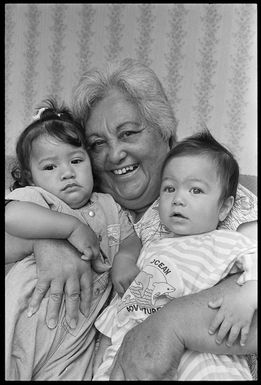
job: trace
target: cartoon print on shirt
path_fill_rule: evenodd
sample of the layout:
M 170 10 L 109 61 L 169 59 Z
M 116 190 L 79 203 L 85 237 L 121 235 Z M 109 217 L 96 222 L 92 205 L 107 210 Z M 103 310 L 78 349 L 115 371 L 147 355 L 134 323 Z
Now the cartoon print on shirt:
M 176 266 L 171 266 L 171 270 L 164 262 L 164 256 L 157 256 L 157 258 L 150 258 L 127 290 L 122 298 L 122 302 L 118 309 L 119 314 L 125 308 L 128 312 L 141 311 L 146 314 L 150 314 L 158 310 L 171 299 L 176 298 L 180 295 L 181 290 L 183 290 L 183 284 L 178 272 L 172 268 Z M 168 281 L 172 283 L 171 285 Z

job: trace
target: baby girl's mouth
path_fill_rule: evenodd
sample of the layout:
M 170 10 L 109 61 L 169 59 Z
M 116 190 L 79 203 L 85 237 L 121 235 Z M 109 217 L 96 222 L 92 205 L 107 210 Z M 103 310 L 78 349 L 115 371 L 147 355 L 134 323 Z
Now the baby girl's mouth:
M 65 187 L 64 185 L 64 188 L 61 190 L 64 191 L 71 188 L 77 187 L 79 186 L 75 183 L 71 183 L 69 185 L 68 183 Z
M 119 169 L 112 170 L 112 173 L 115 175 L 124 175 L 133 171 L 138 168 L 138 164 L 134 164 L 132 165 L 128 165 L 130 166 L 123 167 Z

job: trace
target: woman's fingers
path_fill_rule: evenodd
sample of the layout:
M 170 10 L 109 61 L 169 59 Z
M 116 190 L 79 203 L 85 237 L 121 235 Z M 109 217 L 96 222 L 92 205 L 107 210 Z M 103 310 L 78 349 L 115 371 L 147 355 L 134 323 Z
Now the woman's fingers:
M 36 313 L 40 306 L 41 302 L 48 290 L 50 286 L 50 280 L 43 279 L 39 278 L 37 282 L 32 296 L 29 302 L 28 308 L 27 311 L 27 316 L 30 317 L 35 313 Z
M 51 282 L 50 293 L 47 308 L 46 316 L 46 320 L 47 326 L 51 329 L 55 328 L 57 325 L 59 317 L 59 312 L 63 296 L 63 282 L 59 280 L 54 280 Z
M 80 296 L 80 284 L 79 280 L 77 276 L 71 276 L 67 281 L 65 287 L 65 294 L 66 316 L 66 320 L 69 326 L 73 329 L 75 329 L 77 325 L 79 316 Z
M 80 310 L 85 317 L 87 317 L 90 311 L 92 296 L 92 290 L 93 286 L 92 273 L 91 266 L 89 266 L 89 269 L 84 272 L 81 277 L 80 282 Z

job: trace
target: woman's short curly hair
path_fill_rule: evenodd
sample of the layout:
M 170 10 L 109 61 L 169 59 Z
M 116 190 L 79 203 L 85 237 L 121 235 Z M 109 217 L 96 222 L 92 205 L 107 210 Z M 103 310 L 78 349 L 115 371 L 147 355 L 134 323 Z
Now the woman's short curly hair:
M 127 58 L 121 61 L 109 64 L 104 71 L 96 69 L 89 70 L 83 75 L 73 93 L 72 111 L 76 118 L 86 127 L 87 120 L 91 109 L 97 102 L 105 97 L 111 89 L 117 89 L 125 95 L 126 99 L 132 102 L 137 108 L 144 123 L 159 130 L 164 140 L 170 141 L 171 146 L 176 140 L 176 134 L 177 122 L 170 103 L 160 82 L 154 71 L 137 60 Z

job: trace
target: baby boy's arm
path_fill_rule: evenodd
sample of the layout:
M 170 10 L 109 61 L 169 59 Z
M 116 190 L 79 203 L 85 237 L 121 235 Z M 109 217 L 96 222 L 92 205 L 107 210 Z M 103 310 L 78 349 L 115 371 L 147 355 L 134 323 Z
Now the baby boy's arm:
M 113 261 L 112 270 L 112 279 L 115 289 L 121 297 L 137 275 L 139 273 L 139 269 L 136 264 L 139 256 L 142 245 L 140 240 L 136 233 L 134 232 L 126 238 L 121 242 L 120 247 L 118 252 L 115 256 Z

